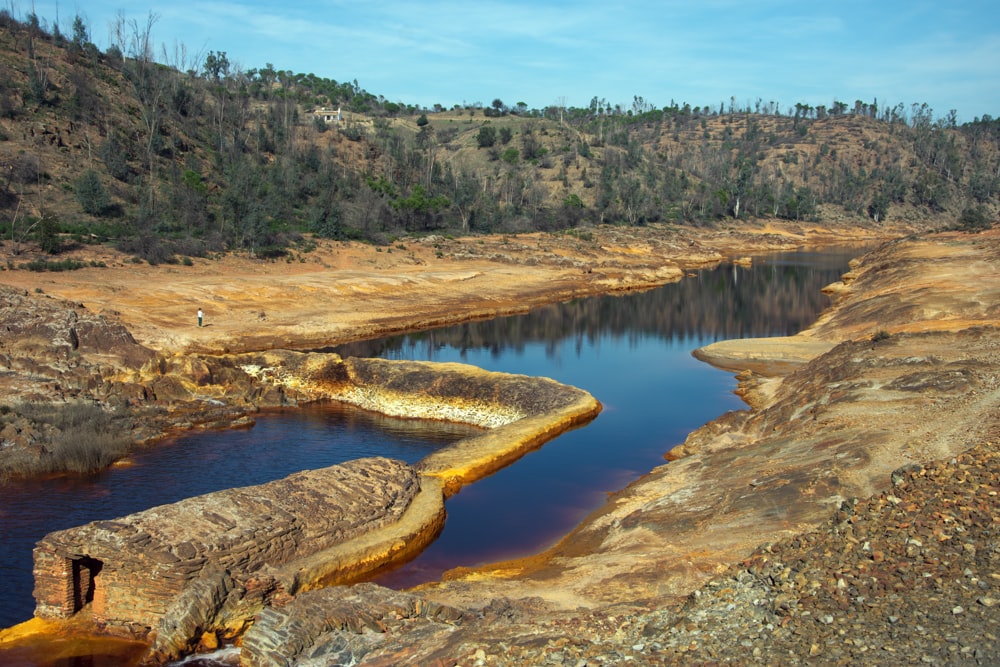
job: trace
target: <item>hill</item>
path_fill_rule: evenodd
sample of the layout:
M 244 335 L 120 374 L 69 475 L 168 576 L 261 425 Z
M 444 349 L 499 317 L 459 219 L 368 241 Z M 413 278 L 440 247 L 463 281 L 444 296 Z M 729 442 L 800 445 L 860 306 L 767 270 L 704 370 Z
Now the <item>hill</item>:
M 886 107 L 858 101 L 852 107 L 834 100 L 829 108 L 798 105 L 784 113 L 773 104 L 719 109 L 675 104 L 658 109 L 638 97 L 627 111 L 595 98 L 588 108 L 513 109 L 496 99 L 491 106 L 426 110 L 389 102 L 352 84 L 266 67 L 242 71 L 230 64 L 224 52 L 192 57 L 181 48 L 155 59 L 149 25 L 121 22 L 115 43 L 103 52 L 91 43 L 82 22 L 75 23 L 72 37 L 44 29 L 33 14 L 23 23 L 0 11 L 0 218 L 10 263 L 28 247 L 55 254 L 77 243 L 108 243 L 154 263 L 237 249 L 258 257 L 283 254 L 291 244 L 310 244 L 305 235 L 386 243 L 405 235 L 526 232 L 606 223 L 636 226 L 656 222 L 700 226 L 761 217 L 875 227 L 889 223 L 917 228 L 984 227 L 995 221 L 1000 189 L 1000 122 L 987 117 L 958 127 L 953 116 L 936 119 L 927 105 Z

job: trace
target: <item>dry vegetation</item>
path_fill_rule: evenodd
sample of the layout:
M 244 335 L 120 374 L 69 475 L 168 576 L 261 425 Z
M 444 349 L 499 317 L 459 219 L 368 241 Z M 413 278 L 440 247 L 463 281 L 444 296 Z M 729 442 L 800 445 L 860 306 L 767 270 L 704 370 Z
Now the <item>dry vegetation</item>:
M 0 20 L 0 167 L 0 223 L 9 264 L 19 266 L 18 254 L 31 245 L 53 255 L 82 244 L 108 243 L 144 260 L 160 263 L 232 249 L 267 258 L 309 245 L 308 235 L 389 244 L 404 236 L 550 231 L 606 223 L 635 227 L 658 222 L 703 227 L 758 218 L 843 224 L 878 229 L 887 222 L 928 228 L 985 227 L 995 219 L 1000 189 L 1000 123 L 988 117 L 961 127 L 923 107 L 885 109 L 862 103 L 782 111 L 772 104 L 752 109 L 638 105 L 629 111 L 594 101 L 589 109 L 511 109 L 497 99 L 493 106 L 426 110 L 390 103 L 351 84 L 265 68 L 242 71 L 230 67 L 224 53 L 161 55 L 167 66 L 148 58 L 149 25 L 127 25 L 120 41 L 102 53 L 82 35 L 67 37 L 4 12 Z M 318 107 L 344 108 L 343 121 L 323 124 L 312 116 Z
M 0 438 L 8 451 L 0 454 L 0 484 L 11 476 L 23 477 L 35 476 L 56 472 L 90 472 L 104 468 L 123 457 L 132 445 L 126 424 L 95 403 L 78 403 L 62 404 L 40 403 L 23 403 L 11 406 L 0 406 Z

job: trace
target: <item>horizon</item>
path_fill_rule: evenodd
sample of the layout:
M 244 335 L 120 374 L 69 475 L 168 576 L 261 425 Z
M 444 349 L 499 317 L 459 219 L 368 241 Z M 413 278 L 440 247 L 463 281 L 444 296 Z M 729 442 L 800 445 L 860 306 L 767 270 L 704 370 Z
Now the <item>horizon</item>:
M 32 10 L 49 30 L 56 23 L 63 35 L 71 35 L 75 15 L 83 17 L 93 43 L 104 51 L 111 43 L 110 26 L 120 15 L 142 27 L 152 19 L 151 35 L 157 58 L 200 70 L 209 51 L 225 53 L 232 64 L 246 70 L 265 66 L 345 82 L 356 81 L 361 88 L 385 100 L 423 108 L 488 105 L 497 98 L 510 108 L 522 103 L 533 110 L 554 106 L 587 108 L 593 99 L 628 110 L 637 98 L 659 110 L 674 103 L 714 109 L 776 104 L 782 115 L 800 103 L 814 107 L 877 101 L 879 108 L 927 104 L 937 120 L 954 110 L 960 123 L 1000 112 L 1000 9 L 982 0 L 942 8 L 930 2 L 844 2 L 834 7 L 770 0 L 751 3 L 715 0 L 695 6 L 677 2 L 628 2 L 614 6 L 589 0 L 583 2 L 506 0 L 468 5 L 442 0 L 431 4 L 399 2 L 357 3 L 309 1 L 275 10 L 261 0 L 226 0 L 195 4 L 186 0 L 158 7 L 143 2 L 92 0 L 85 9 L 37 1 L 22 9 L 12 1 L 8 11 L 22 21 Z

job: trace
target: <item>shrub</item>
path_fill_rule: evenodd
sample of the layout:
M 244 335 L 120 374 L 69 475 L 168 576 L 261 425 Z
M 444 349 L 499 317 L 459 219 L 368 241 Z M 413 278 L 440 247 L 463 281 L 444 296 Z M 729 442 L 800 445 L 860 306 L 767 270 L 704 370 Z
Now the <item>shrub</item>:
M 23 265 L 23 268 L 35 272 L 57 272 L 77 270 L 87 267 L 87 263 L 78 260 L 68 259 L 57 261 L 50 261 L 42 259 L 37 259 Z
M 880 342 L 886 340 L 890 338 L 890 334 L 884 329 L 880 329 L 872 335 L 871 340 L 874 343 Z
M 15 424 L 20 428 L 30 428 L 34 435 L 32 451 L 14 447 L 6 447 L 0 460 L 0 480 L 13 476 L 25 476 L 57 472 L 88 473 L 104 468 L 128 453 L 130 441 L 126 429 L 119 424 L 117 416 L 92 403 L 46 404 L 22 403 L 0 409 L 0 425 Z
M 496 129 L 490 125 L 483 125 L 479 131 L 476 138 L 478 147 L 483 148 L 492 147 L 496 142 Z
M 959 228 L 968 231 L 977 231 L 989 228 L 991 224 L 989 213 L 983 205 L 965 208 L 961 213 L 959 219 Z

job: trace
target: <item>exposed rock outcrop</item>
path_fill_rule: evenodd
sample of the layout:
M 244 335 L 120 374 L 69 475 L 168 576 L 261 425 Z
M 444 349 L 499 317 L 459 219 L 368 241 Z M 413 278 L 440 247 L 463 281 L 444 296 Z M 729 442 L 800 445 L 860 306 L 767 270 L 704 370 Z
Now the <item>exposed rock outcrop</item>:
M 360 584 L 352 587 L 335 587 L 308 592 L 298 596 L 285 607 L 264 609 L 242 641 L 243 661 L 261 667 L 279 667 L 308 664 L 339 665 L 352 664 L 394 635 L 403 634 L 411 638 L 422 637 L 429 640 L 436 636 L 449 634 L 465 622 L 478 618 L 454 608 L 429 602 L 418 596 L 392 590 L 372 584 Z
M 20 351 L 43 352 L 45 358 L 56 358 L 66 362 L 73 353 L 87 357 L 98 357 L 120 366 L 140 366 L 154 356 L 153 351 L 139 344 L 122 324 L 93 313 L 81 304 L 71 304 L 60 299 L 39 295 L 33 296 L 23 290 L 0 286 L 0 329 L 3 333 L 0 343 L 5 351 Z
M 0 370 L 0 385 L 6 402 L 60 400 L 128 395 L 122 384 L 126 381 L 118 375 L 123 369 L 140 367 L 156 357 L 153 351 L 139 344 L 120 322 L 94 313 L 80 304 L 0 285 Z

